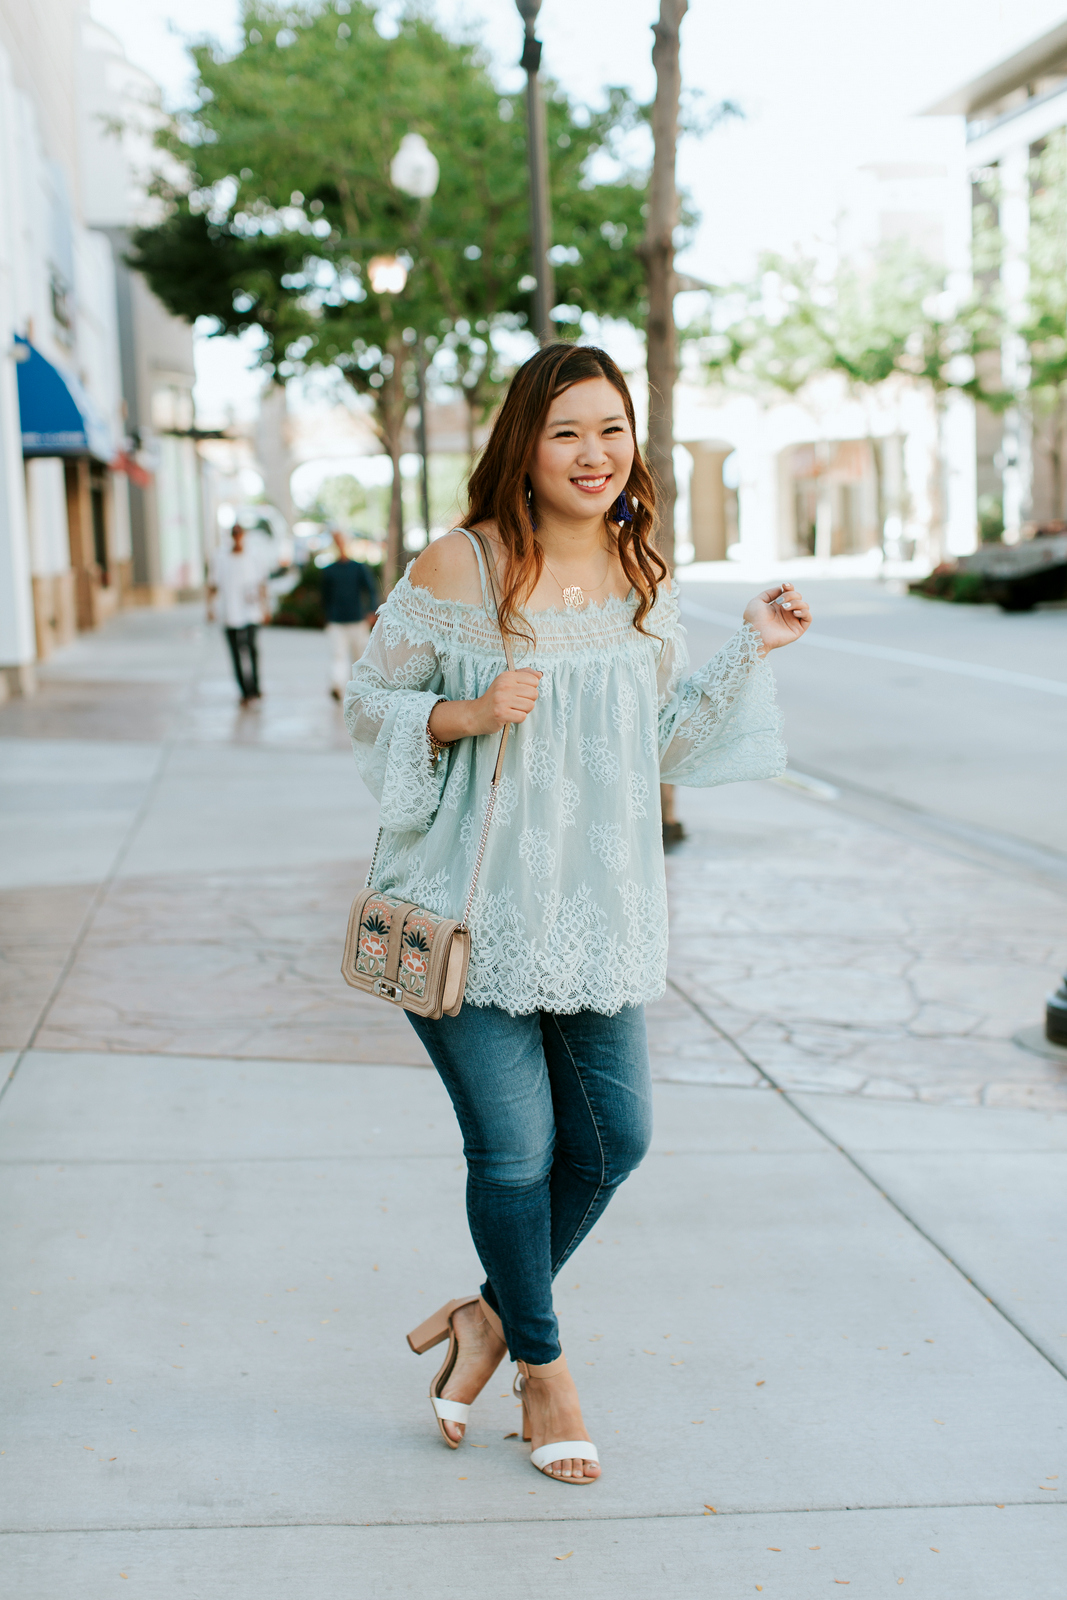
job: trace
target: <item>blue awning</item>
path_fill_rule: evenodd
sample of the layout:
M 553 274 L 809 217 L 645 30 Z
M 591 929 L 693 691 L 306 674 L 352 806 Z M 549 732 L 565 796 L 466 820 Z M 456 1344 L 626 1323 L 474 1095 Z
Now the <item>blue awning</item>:
M 78 378 L 61 370 L 48 360 L 25 338 L 15 334 L 18 391 L 24 457 L 93 456 L 104 462 L 111 461 L 117 447 L 107 424 Z

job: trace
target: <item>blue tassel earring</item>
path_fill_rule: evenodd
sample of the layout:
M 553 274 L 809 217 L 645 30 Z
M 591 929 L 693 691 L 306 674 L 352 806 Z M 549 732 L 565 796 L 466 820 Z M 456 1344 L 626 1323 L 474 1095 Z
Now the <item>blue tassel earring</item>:
M 633 520 L 633 513 L 629 505 L 625 489 L 620 495 L 612 508 L 611 519 L 619 524 L 630 524 Z

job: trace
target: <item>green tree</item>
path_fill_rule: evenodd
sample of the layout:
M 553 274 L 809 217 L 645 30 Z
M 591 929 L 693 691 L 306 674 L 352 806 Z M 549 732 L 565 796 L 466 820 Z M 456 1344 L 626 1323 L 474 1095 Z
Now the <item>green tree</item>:
M 361 515 L 366 515 L 369 502 L 368 492 L 352 474 L 339 474 L 324 479 L 320 485 L 314 500 L 307 510 L 309 515 L 349 533 L 355 532 L 360 526 Z
M 694 330 L 703 345 L 707 371 L 724 380 L 732 376 L 755 387 L 796 395 L 815 377 L 836 371 L 854 388 L 872 388 L 899 374 L 942 390 L 952 389 L 985 394 L 973 370 L 974 358 L 994 344 L 997 332 L 986 310 L 973 300 L 961 306 L 945 291 L 943 270 L 907 249 L 890 248 L 880 252 L 866 268 L 844 263 L 828 274 L 813 257 L 766 256 L 754 281 L 721 292 L 719 325 Z
M 388 571 L 394 577 L 402 561 L 399 457 L 402 432 L 412 397 L 413 357 L 420 342 L 454 376 L 467 404 L 471 436 L 507 377 L 491 340 L 498 328 L 524 328 L 529 308 L 525 133 L 519 98 L 499 94 L 477 45 L 449 39 L 419 10 L 406 13 L 394 38 L 378 32 L 375 6 L 357 0 L 310 4 L 305 10 L 254 0 L 244 8 L 242 47 L 230 58 L 206 44 L 194 49 L 198 103 L 165 131 L 164 142 L 186 172 L 182 182 L 157 186 L 166 211 L 160 224 L 136 232 L 132 259 L 170 310 L 187 318 L 212 317 L 219 333 L 262 332 L 261 364 L 280 382 L 314 364 L 335 366 L 358 392 L 371 397 L 377 429 L 394 466 Z M 644 313 L 643 271 L 631 248 L 641 233 L 644 177 L 616 159 L 616 133 L 632 114 L 632 101 L 616 89 L 602 112 L 588 112 L 555 89 L 548 106 L 559 297 L 563 332 L 586 311 L 640 322 Z M 410 200 L 390 182 L 390 160 L 406 132 L 422 133 L 440 163 L 440 183 L 431 202 Z M 396 297 L 372 292 L 367 262 L 379 255 L 399 256 L 407 268 L 406 286 Z
M 800 395 L 815 378 L 835 372 L 855 394 L 869 393 L 894 377 L 926 387 L 932 395 L 940 440 L 946 394 L 953 390 L 997 406 L 1005 402 L 997 390 L 987 386 L 985 354 L 1000 347 L 1001 319 L 986 294 L 974 294 L 962 302 L 945 287 L 945 271 L 906 247 L 892 245 L 863 265 L 839 262 L 831 272 L 812 257 L 766 256 L 754 281 L 723 292 L 714 326 L 696 330 L 709 376 L 723 382 L 735 381 L 764 394 Z M 945 508 L 937 502 L 934 515 L 942 522 Z M 880 470 L 879 452 L 873 451 L 875 470 Z

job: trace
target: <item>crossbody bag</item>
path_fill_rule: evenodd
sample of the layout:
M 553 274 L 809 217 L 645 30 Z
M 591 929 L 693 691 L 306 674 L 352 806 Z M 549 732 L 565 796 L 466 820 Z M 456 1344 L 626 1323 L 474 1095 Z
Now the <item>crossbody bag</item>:
M 372 886 L 384 829 L 380 828 L 364 888 L 355 898 L 350 911 L 341 971 L 347 985 L 429 1019 L 457 1015 L 462 1005 L 471 947 L 469 919 L 497 798 L 511 723 L 503 724 L 480 839 L 462 919 L 447 919 L 425 908 Z M 473 529 L 483 552 L 490 593 L 499 616 L 494 560 L 484 535 Z M 516 670 L 509 636 L 500 630 L 508 671 Z

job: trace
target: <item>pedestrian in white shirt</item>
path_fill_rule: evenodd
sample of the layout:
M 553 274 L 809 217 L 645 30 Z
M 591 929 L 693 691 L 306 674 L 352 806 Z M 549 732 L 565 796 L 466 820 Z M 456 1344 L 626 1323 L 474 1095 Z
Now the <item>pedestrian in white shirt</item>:
M 230 550 L 219 549 L 212 557 L 208 589 L 208 622 L 214 621 L 216 597 L 224 630 L 230 649 L 242 708 L 260 699 L 256 634 L 258 626 L 267 619 L 268 603 L 264 563 L 255 551 L 246 547 L 244 527 L 236 522 L 232 530 L 232 546 Z

